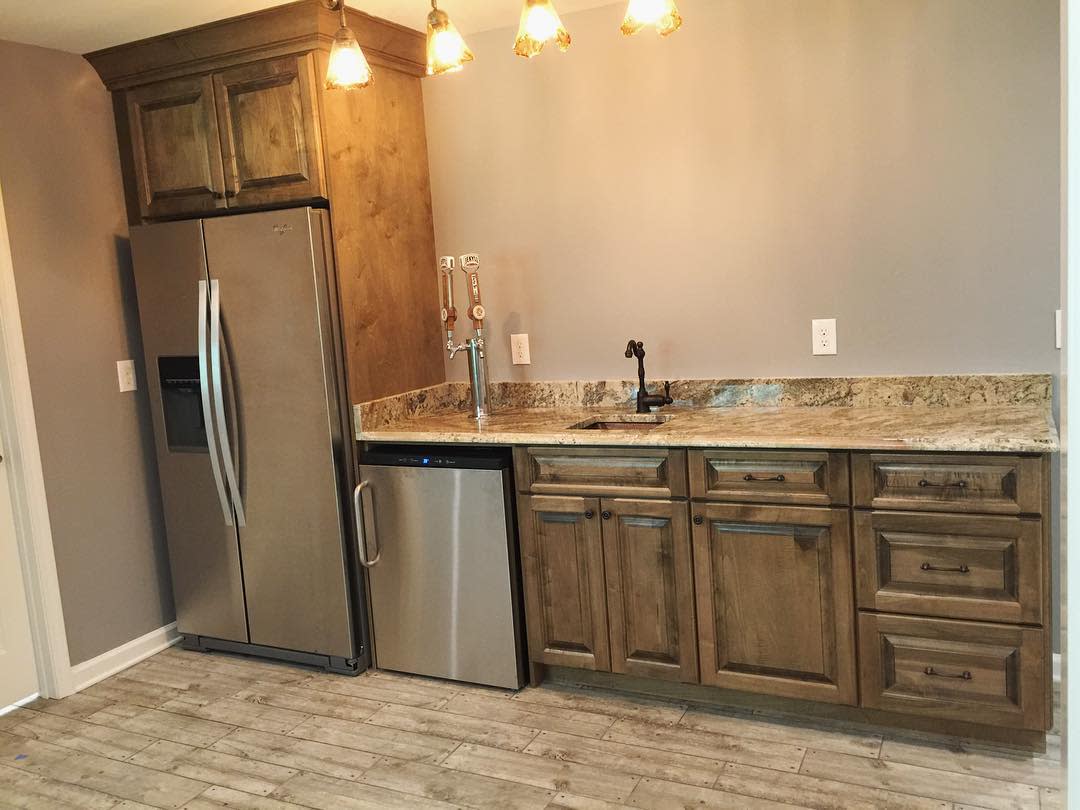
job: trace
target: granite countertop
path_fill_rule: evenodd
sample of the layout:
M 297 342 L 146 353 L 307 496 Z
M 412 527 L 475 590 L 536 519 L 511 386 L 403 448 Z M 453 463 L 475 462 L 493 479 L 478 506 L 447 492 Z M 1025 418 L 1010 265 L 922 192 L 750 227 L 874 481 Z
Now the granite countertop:
M 629 407 L 594 407 L 518 408 L 503 409 L 478 422 L 465 410 L 426 412 L 357 431 L 357 440 L 374 442 L 585 445 L 598 446 L 737 447 L 989 452 L 1055 452 L 1058 448 L 1058 435 L 1048 403 L 1010 404 L 971 404 L 942 407 L 895 405 L 856 407 L 818 406 L 664 408 L 660 411 L 671 419 L 658 427 L 642 431 L 612 431 L 569 429 L 572 425 L 598 416 L 634 413 Z

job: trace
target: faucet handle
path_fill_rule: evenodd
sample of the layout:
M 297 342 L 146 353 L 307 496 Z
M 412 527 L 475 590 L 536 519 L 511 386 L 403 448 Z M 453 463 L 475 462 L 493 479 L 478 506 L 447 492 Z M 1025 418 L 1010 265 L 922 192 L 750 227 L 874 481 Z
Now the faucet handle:
M 671 381 L 665 381 L 664 386 L 664 397 L 666 401 L 666 404 L 672 404 L 674 399 L 670 396 L 671 386 Z

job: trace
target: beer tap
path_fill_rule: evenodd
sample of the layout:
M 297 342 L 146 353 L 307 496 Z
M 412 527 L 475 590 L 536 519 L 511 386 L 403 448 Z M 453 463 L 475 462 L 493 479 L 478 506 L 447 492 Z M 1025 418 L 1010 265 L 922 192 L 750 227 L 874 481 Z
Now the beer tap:
M 474 336 L 462 344 L 455 344 L 454 331 L 457 314 L 454 306 L 453 279 L 455 260 L 449 256 L 440 258 L 443 300 L 442 315 L 447 337 L 446 347 L 451 361 L 461 349 L 467 351 L 470 378 L 475 418 L 479 419 L 489 415 L 488 376 L 483 328 L 486 312 L 481 299 L 479 279 L 479 255 L 467 254 L 460 257 L 460 267 L 467 280 L 469 303 L 467 313 L 473 325 Z

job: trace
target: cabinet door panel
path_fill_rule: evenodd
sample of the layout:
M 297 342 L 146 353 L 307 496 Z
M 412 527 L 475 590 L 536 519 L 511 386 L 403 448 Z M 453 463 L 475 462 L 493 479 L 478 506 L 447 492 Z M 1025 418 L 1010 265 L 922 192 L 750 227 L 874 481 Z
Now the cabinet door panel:
M 698 683 L 691 554 L 687 504 L 682 502 L 606 499 L 601 502 L 612 670 L 619 673 Z
M 247 207 L 285 201 L 300 201 L 325 196 L 312 58 L 311 54 L 246 65 L 215 74 L 214 83 L 221 129 L 221 141 L 230 207 Z
M 570 497 L 520 496 L 519 517 L 530 660 L 538 663 L 605 671 L 610 669 L 607 617 L 604 589 L 604 566 L 598 500 Z
M 196 77 L 160 82 L 133 89 L 125 95 L 132 152 L 132 165 L 138 196 L 140 215 L 147 219 L 210 211 L 226 206 L 222 163 L 214 105 L 213 85 L 209 77 Z
M 854 704 L 856 699 L 851 554 L 847 510 L 695 504 L 694 553 L 702 682 L 717 686 L 793 697 Z

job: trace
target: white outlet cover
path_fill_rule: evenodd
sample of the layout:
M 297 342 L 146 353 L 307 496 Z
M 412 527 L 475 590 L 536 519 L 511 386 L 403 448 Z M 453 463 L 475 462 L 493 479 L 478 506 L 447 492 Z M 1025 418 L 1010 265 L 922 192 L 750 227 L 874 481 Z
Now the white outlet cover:
M 812 324 L 812 354 L 817 355 L 837 355 L 837 338 L 836 319 L 813 319 Z
M 1058 308 L 1055 312 L 1055 345 L 1056 349 L 1062 349 L 1063 345 L 1063 329 L 1062 310 Z
M 512 362 L 515 365 L 530 365 L 531 361 L 528 334 L 511 334 L 510 338 Z
M 127 360 L 117 361 L 117 371 L 119 387 L 120 392 L 129 392 L 137 390 L 136 374 L 133 360 Z

